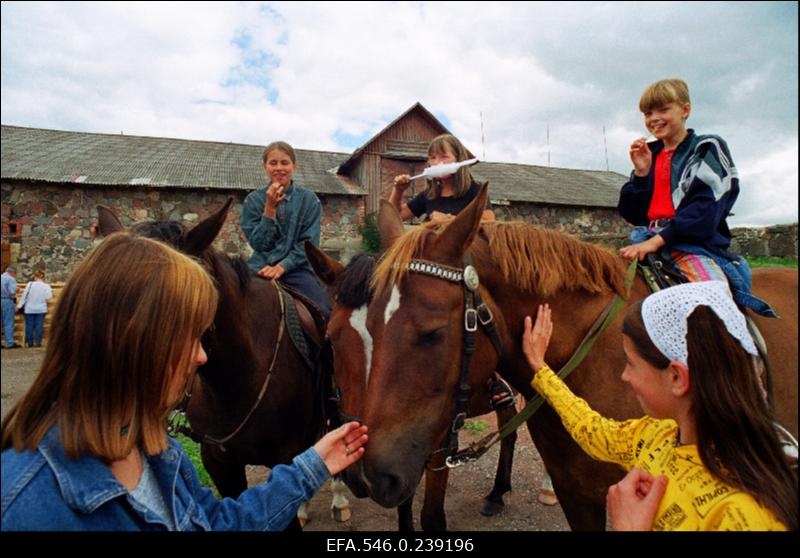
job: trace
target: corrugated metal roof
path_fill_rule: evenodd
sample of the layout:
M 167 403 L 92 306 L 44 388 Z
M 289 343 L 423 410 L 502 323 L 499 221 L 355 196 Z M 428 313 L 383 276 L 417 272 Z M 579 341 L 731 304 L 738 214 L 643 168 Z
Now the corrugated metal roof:
M 88 185 L 146 185 L 150 187 L 200 188 L 214 188 L 232 190 L 252 190 L 265 184 L 266 178 L 261 167 L 261 156 L 265 146 L 164 138 L 59 131 L 2 125 L 2 179 L 25 179 L 59 183 L 78 182 Z M 335 170 L 350 154 L 296 149 L 299 167 L 294 177 L 300 185 L 322 194 L 366 195 L 368 191 L 345 177 L 335 175 Z
M 518 164 L 481 162 L 471 168 L 472 174 L 478 181 L 489 181 L 489 193 L 491 201 L 506 201 L 562 205 L 604 207 L 617 207 L 619 192 L 627 178 L 617 172 L 569 169 Z
M 146 185 L 150 187 L 205 188 L 251 190 L 266 184 L 260 164 L 263 146 L 175 139 L 59 131 L 2 125 L 2 179 L 23 179 L 62 183 L 70 182 L 91 185 Z M 473 176 L 482 181 L 489 181 L 491 200 L 577 206 L 616 207 L 620 188 L 627 178 L 615 172 L 569 169 L 505 163 L 482 162 L 472 167 Z M 335 174 L 338 166 L 354 156 L 347 154 L 296 149 L 299 167 L 295 176 L 298 183 L 321 194 L 366 195 L 367 189 L 344 176 Z

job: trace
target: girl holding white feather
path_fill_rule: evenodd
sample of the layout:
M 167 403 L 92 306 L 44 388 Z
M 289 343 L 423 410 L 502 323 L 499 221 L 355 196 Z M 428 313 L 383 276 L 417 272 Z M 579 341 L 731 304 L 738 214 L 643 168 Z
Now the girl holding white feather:
M 406 203 L 403 200 L 405 191 L 413 179 L 407 174 L 402 174 L 395 177 L 392 191 L 388 200 L 395 206 L 403 220 L 427 215 L 428 219 L 436 221 L 459 213 L 476 197 L 480 190 L 480 185 L 471 175 L 468 163 L 460 167 L 457 163 L 470 161 L 469 154 L 461 142 L 451 134 L 443 134 L 433 139 L 428 146 L 428 167 L 422 176 L 429 177 L 427 188 Z M 435 167 L 454 166 L 455 173 L 436 177 L 437 173 Z M 487 200 L 487 206 L 481 219 L 492 222 L 495 218 Z

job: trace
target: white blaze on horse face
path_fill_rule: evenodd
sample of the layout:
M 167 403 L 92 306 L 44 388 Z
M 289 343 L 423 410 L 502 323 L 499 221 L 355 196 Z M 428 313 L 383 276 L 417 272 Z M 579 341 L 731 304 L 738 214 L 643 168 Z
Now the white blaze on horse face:
M 395 312 L 399 309 L 400 305 L 400 294 L 399 290 L 396 285 L 394 285 L 389 300 L 386 306 L 384 315 L 385 319 L 385 324 L 387 324 Z
M 371 366 L 371 358 L 373 347 L 373 343 L 372 338 L 366 326 L 367 310 L 367 305 L 365 304 L 353 311 L 350 316 L 349 322 L 351 326 L 360 336 L 362 340 L 365 357 L 365 367 L 366 382 L 368 383 Z

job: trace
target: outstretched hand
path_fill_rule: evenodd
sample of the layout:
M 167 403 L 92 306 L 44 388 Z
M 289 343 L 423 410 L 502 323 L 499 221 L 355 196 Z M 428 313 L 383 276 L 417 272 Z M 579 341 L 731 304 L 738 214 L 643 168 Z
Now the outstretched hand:
M 666 476 L 653 477 L 651 474 L 634 467 L 620 482 L 609 487 L 606 500 L 608 515 L 613 531 L 647 531 L 652 530 L 652 525 L 660 503 L 665 492 L 668 480 Z
M 368 439 L 366 426 L 354 421 L 345 424 L 326 435 L 313 446 L 323 460 L 331 475 L 335 475 L 357 461 L 365 452 L 364 446 Z
M 539 305 L 535 324 L 532 325 L 532 320 L 530 316 L 526 316 L 522 341 L 522 347 L 529 364 L 536 373 L 545 363 L 544 358 L 553 330 L 553 325 L 551 317 L 551 310 L 548 304 Z

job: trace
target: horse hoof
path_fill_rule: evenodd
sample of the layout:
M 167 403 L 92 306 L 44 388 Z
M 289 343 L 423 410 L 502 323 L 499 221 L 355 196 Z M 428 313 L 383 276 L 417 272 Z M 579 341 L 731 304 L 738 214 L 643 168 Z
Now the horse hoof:
M 482 506 L 480 510 L 481 515 L 486 517 L 490 517 L 500 514 L 504 509 L 504 504 L 500 503 L 493 502 L 489 500 L 484 500 Z
M 351 511 L 349 506 L 339 508 L 333 507 L 331 509 L 331 516 L 334 521 L 339 522 L 345 522 L 350 520 L 351 516 Z
M 548 506 L 552 506 L 558 504 L 558 500 L 553 490 L 541 489 L 538 495 L 538 501 L 542 504 Z

